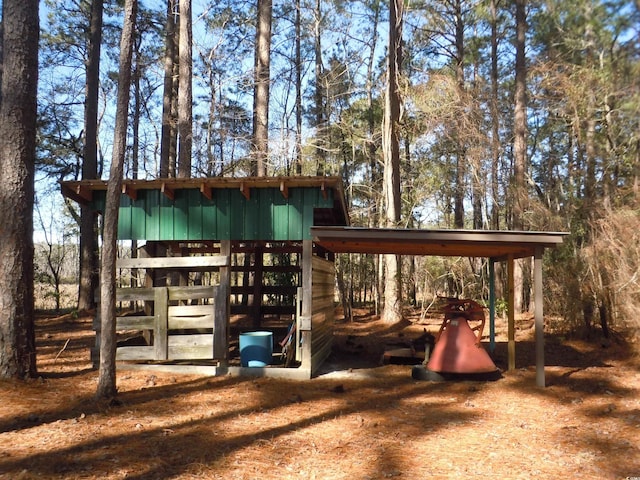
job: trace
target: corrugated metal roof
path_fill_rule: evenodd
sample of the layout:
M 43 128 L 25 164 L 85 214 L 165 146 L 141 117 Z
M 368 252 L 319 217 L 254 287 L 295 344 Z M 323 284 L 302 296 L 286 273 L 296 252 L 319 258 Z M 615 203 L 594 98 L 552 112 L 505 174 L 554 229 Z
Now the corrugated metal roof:
M 569 234 L 562 232 L 511 231 L 472 230 L 432 230 L 410 229 L 387 229 L 328 226 L 313 226 L 311 230 L 312 239 L 318 244 L 335 253 L 359 253 L 382 254 L 481 257 L 505 259 L 509 256 L 516 258 L 533 256 L 537 248 L 552 248 L 562 244 L 564 237 Z

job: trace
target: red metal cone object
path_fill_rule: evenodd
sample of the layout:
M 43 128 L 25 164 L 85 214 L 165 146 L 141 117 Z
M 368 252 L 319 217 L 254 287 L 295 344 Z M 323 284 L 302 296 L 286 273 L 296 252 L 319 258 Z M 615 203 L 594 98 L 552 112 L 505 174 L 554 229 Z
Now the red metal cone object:
M 483 373 L 495 372 L 497 368 L 483 347 L 476 342 L 476 337 L 465 318 L 460 316 L 448 320 L 435 345 L 429 361 L 426 367 L 433 372 L 464 374 Z

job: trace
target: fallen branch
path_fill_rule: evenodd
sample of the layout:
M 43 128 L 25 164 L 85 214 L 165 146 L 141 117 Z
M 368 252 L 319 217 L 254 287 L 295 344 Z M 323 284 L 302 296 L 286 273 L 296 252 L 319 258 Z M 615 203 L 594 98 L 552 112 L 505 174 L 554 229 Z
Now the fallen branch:
M 57 354 L 54 359 L 54 362 L 57 361 L 57 360 L 62 353 L 66 348 L 68 345 L 70 341 L 70 337 L 69 339 L 67 339 L 67 340 L 62 348 Z

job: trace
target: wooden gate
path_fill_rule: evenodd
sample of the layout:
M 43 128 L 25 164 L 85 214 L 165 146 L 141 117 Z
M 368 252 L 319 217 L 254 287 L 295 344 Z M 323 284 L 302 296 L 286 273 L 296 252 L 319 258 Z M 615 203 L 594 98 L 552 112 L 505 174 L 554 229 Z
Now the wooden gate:
M 225 304 L 224 298 L 219 298 L 224 289 L 217 286 L 201 286 L 179 287 L 128 288 L 117 289 L 116 296 L 118 302 L 143 302 L 151 307 L 152 315 L 121 316 L 116 318 L 116 330 L 133 330 L 146 332 L 145 338 L 151 339 L 150 345 L 136 346 L 119 346 L 116 351 L 116 359 L 129 361 L 144 360 L 164 361 L 169 360 L 211 360 L 225 357 L 225 352 L 216 350 L 222 346 L 222 342 L 216 342 L 216 333 L 226 335 L 226 330 L 217 328 L 215 320 L 216 316 L 216 306 Z

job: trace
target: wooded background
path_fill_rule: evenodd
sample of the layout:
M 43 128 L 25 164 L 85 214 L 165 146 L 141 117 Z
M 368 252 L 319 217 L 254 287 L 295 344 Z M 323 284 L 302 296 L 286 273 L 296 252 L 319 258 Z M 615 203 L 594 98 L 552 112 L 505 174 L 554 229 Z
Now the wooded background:
M 193 1 L 163 3 L 139 2 L 134 39 L 130 103 L 124 174 L 128 179 L 164 176 L 338 175 L 344 182 L 352 224 L 365 226 L 570 231 L 563 247 L 545 254 L 545 314 L 561 318 L 566 328 L 590 333 L 599 325 L 605 335 L 627 326 L 637 326 L 640 281 L 640 3 L 631 1 L 489 0 L 379 1 L 375 0 Z M 65 203 L 66 221 L 60 216 L 62 200 L 54 181 L 105 177 L 112 151 L 122 7 L 119 2 L 91 0 L 46 1 L 42 2 L 38 100 L 37 189 L 36 230 L 55 232 L 46 243 L 59 246 L 64 233 L 80 239 L 80 308 L 92 308 L 97 269 L 95 216 Z M 390 292 L 383 279 L 400 279 L 404 303 L 428 303 L 437 294 L 487 298 L 487 263 L 475 259 L 403 258 L 398 276 L 387 262 L 363 254 L 338 257 L 340 294 L 353 304 L 383 305 Z M 529 268 L 526 262 L 519 264 L 518 309 L 526 312 L 530 302 Z

